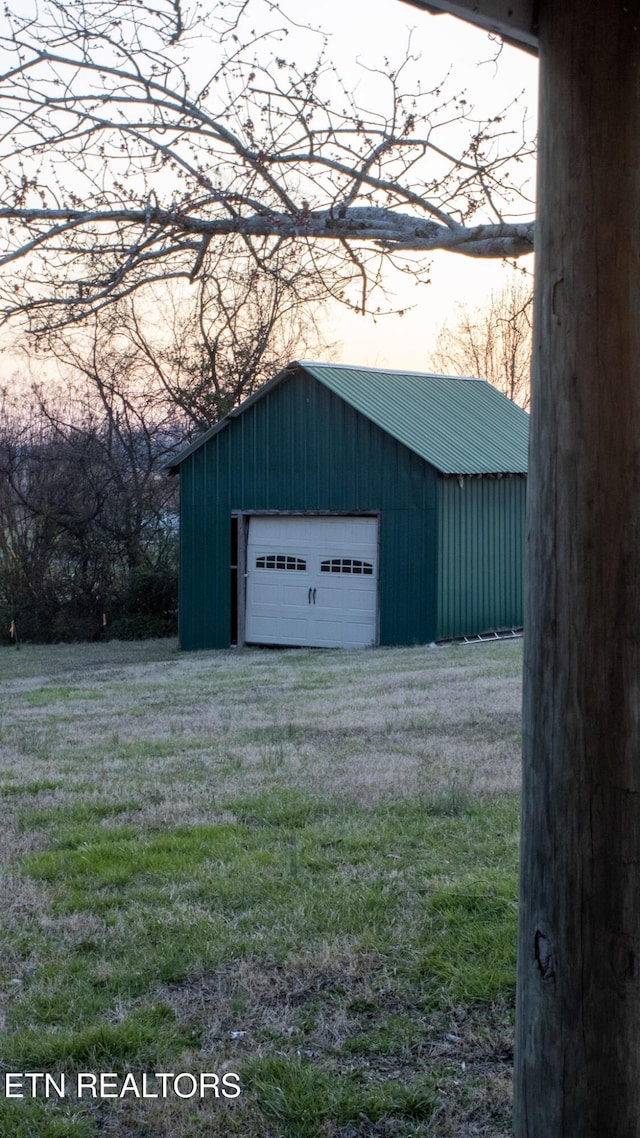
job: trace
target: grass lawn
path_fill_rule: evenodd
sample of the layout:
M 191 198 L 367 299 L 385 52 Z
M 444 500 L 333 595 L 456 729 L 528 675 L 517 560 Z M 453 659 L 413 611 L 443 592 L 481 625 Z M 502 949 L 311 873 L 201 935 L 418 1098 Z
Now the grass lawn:
M 24 1098 L 0 1097 L 0 1134 L 18 1138 L 223 1138 L 392 1138 L 494 1136 L 509 1134 L 515 960 L 521 641 L 353 652 L 251 650 L 180 654 L 172 641 L 0 649 L 0 793 L 2 800 L 1 1071 L 51 1073 L 65 1094 L 20 1080 L 8 1084 Z M 188 1092 L 194 1082 L 158 1081 L 154 1074 L 203 1074 L 240 1076 L 238 1097 Z M 110 1097 L 77 1096 L 77 1073 L 114 1073 Z M 143 1072 L 155 1097 L 140 1098 Z

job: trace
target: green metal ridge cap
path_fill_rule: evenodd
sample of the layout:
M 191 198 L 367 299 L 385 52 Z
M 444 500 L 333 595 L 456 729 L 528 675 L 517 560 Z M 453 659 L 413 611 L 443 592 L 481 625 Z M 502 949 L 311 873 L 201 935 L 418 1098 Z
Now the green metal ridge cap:
M 481 378 L 442 376 L 423 372 L 360 367 L 311 361 L 300 361 L 299 366 L 380 427 L 444 474 L 527 474 L 528 414 Z M 399 391 L 405 396 L 398 400 Z

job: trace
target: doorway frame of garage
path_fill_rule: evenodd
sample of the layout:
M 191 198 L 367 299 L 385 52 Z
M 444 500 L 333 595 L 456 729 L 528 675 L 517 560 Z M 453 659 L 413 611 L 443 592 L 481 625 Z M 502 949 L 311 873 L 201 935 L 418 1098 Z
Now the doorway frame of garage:
M 378 567 L 376 605 L 376 632 L 375 647 L 379 645 L 380 625 L 380 522 L 382 511 L 373 509 L 361 510 L 307 510 L 293 509 L 289 510 L 267 509 L 233 509 L 230 515 L 231 540 L 230 545 L 231 554 L 230 573 L 231 613 L 230 646 L 245 647 L 247 575 L 247 551 L 250 519 L 254 517 L 352 517 L 357 518 L 368 517 L 377 519 L 377 563 Z M 235 566 L 233 557 L 234 549 L 236 551 Z

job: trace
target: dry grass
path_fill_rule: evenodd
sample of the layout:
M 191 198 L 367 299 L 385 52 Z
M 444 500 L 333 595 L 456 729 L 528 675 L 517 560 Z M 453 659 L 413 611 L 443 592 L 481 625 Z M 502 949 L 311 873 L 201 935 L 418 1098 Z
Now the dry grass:
M 248 650 L 181 655 L 173 642 L 12 648 L 1 652 L 0 785 L 3 796 L 3 826 L 0 838 L 3 918 L 10 934 L 5 951 L 0 1030 L 42 954 L 101 952 L 95 983 L 110 982 L 109 944 L 114 932 L 98 908 L 63 911 L 54 885 L 23 875 L 24 858 L 52 848 L 52 838 L 82 826 L 106 833 L 125 826 L 147 835 L 238 820 L 238 804 L 290 792 L 371 812 L 420 798 L 453 814 L 467 802 L 518 793 L 521 642 L 340 652 Z M 440 1100 L 430 1121 L 323 1123 L 316 1133 L 337 1138 L 364 1138 L 429 1134 L 448 1138 L 509 1132 L 511 1011 L 508 1001 L 495 1000 L 482 1008 L 455 1003 L 427 1013 L 392 976 L 383 952 L 366 950 L 358 938 L 347 934 L 286 951 L 279 960 L 260 949 L 269 936 L 260 932 L 254 954 L 195 971 L 177 982 L 155 983 L 149 998 L 170 1010 L 179 1028 L 198 1024 L 198 1050 L 182 1054 L 182 1062 L 204 1070 L 219 1053 L 266 1061 L 271 1052 L 311 1062 L 333 1077 L 344 1070 L 367 1086 L 402 1085 L 417 1071 L 438 1070 Z M 230 1134 L 276 1136 L 252 1100 L 237 1113 L 194 1114 L 193 1105 L 113 1104 L 98 1109 L 93 1122 L 99 1134 L 184 1138 Z M 421 867 L 379 854 L 389 886 L 415 906 Z M 340 872 L 361 888 L 382 871 L 346 861 Z M 192 896 L 178 883 L 171 894 L 174 913 L 200 916 Z M 318 849 L 339 860 L 342 837 L 319 843 Z M 395 1022 L 400 1036 L 385 1053 L 384 1040 Z M 291 846 L 289 874 L 296 878 L 298 849 Z M 109 1011 L 113 1020 L 127 1015 L 127 1001 Z
M 119 800 L 142 781 L 146 791 L 130 814 L 141 822 L 194 823 L 212 817 L 212 802 L 283 785 L 343 796 L 363 804 L 420 793 L 435 796 L 455 786 L 473 795 L 517 793 L 519 776 L 520 642 L 368 652 L 246 651 L 180 655 L 165 642 L 152 643 L 145 661 L 142 645 L 115 644 L 7 650 L 0 659 L 5 708 L 0 722 L 4 779 L 41 785 L 47 804 L 65 803 L 81 782 L 84 795 L 110 793 Z

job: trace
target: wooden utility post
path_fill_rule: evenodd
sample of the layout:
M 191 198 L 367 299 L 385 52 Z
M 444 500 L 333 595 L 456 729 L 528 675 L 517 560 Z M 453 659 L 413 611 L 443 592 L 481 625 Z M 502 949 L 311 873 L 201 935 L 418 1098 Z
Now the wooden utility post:
M 640 1134 L 640 0 L 543 0 L 539 15 L 541 80 L 533 404 L 529 494 L 529 575 L 525 649 L 524 770 L 516 1076 L 516 1134 L 521 1138 L 630 1138 Z
M 529 566 L 525 637 L 524 760 L 521 890 L 517 1015 L 515 1130 L 516 1138 L 633 1138 L 640 1135 L 640 0 L 546 0 L 517 7 L 498 0 L 446 3 L 463 15 L 482 9 L 510 33 L 506 20 L 523 19 L 539 34 L 541 97 L 532 416 L 529 488 Z M 416 0 L 421 6 L 440 7 L 436 0 Z

